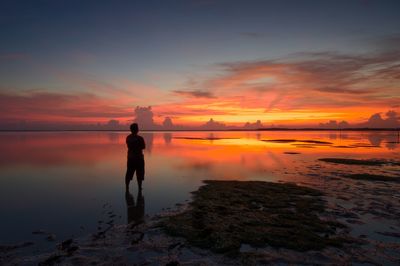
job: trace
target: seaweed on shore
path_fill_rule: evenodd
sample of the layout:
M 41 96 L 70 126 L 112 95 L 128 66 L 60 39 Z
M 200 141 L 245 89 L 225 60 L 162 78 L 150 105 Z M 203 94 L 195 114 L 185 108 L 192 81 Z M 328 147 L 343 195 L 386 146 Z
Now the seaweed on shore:
M 169 217 L 163 222 L 163 226 L 167 233 L 186 238 L 192 245 L 209 249 L 215 252 L 234 254 L 238 253 L 242 244 L 248 244 L 255 247 L 271 246 L 277 248 L 285 248 L 299 251 L 316 250 L 321 250 L 329 246 L 340 247 L 347 240 L 337 234 L 337 230 L 345 226 L 335 221 L 322 220 L 319 215 L 323 214 L 325 210 L 325 202 L 321 199 L 322 193 L 318 190 L 287 183 L 276 183 L 256 181 L 205 181 L 206 185 L 201 187 L 195 192 L 190 208 L 181 214 Z
M 338 158 L 320 158 L 319 161 L 338 164 L 357 165 L 377 166 L 380 166 L 388 164 L 396 165 L 400 165 L 400 162 L 395 161 L 391 161 L 374 159 L 363 159 L 365 160 L 358 159 Z
M 238 139 L 240 138 L 226 138 L 210 137 L 203 137 L 205 138 L 199 137 L 174 137 L 174 139 L 178 139 L 193 140 L 225 140 Z
M 359 173 L 355 174 L 348 174 L 344 176 L 347 178 L 359 180 L 373 181 L 377 181 L 394 182 L 400 183 L 400 177 L 391 176 L 383 175 L 379 175 L 364 173 Z
M 271 140 L 266 139 L 265 140 L 261 140 L 261 141 L 268 142 L 283 143 L 290 143 L 297 142 L 297 140 L 293 139 L 269 139 Z
M 296 143 L 294 142 L 303 143 L 313 144 L 324 145 L 332 145 L 333 143 L 331 142 L 315 140 L 306 140 L 288 139 L 267 139 L 263 140 L 260 140 L 266 142 L 285 143 Z

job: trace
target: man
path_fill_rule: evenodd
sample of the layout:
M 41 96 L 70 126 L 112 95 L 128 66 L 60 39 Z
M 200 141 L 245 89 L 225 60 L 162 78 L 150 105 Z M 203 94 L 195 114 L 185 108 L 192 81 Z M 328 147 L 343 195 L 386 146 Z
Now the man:
M 137 122 L 130 125 L 131 134 L 126 138 L 126 143 L 128 148 L 127 165 L 127 170 L 125 178 L 126 191 L 129 191 L 129 184 L 133 177 L 136 171 L 136 174 L 139 191 L 142 189 L 142 182 L 144 179 L 145 170 L 144 169 L 144 158 L 143 151 L 145 148 L 145 143 L 143 138 L 138 135 L 139 130 Z

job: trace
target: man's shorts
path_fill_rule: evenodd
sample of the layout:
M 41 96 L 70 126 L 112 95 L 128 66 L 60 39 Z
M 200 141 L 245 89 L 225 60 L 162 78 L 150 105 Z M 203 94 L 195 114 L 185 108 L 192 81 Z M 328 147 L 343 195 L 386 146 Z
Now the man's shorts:
M 128 156 L 127 165 L 127 175 L 126 175 L 131 181 L 136 171 L 137 180 L 144 180 L 145 170 L 144 158 L 129 158 Z

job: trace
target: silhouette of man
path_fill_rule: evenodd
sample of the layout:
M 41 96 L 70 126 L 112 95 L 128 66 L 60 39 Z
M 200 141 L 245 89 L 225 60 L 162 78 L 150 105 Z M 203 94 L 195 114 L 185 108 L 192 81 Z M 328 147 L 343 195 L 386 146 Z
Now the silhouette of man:
M 137 122 L 130 125 L 131 134 L 126 137 L 126 143 L 128 148 L 127 163 L 127 169 L 125 179 L 126 191 L 129 191 L 129 184 L 133 177 L 136 171 L 136 174 L 139 191 L 142 189 L 142 182 L 144 179 L 145 170 L 144 167 L 144 158 L 143 151 L 145 148 L 145 143 L 143 137 L 138 135 L 139 130 Z

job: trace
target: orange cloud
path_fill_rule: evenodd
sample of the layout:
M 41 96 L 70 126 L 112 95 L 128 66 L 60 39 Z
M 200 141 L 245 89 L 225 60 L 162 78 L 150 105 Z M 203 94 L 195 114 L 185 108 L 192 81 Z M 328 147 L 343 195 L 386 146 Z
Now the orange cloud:
M 296 125 L 313 124 L 331 119 L 358 122 L 366 120 L 370 114 L 399 107 L 400 97 L 400 51 L 396 52 L 392 50 L 373 54 L 352 56 L 335 53 L 303 53 L 289 59 L 271 60 L 225 63 L 219 65 L 223 72 L 210 79 L 189 82 L 193 87 L 184 94 L 186 98 L 171 104 L 157 106 L 155 110 L 163 114 L 173 117 L 183 123 L 207 121 L 211 117 L 232 124 L 261 119 L 263 122 L 282 123 Z M 204 99 L 203 95 L 214 95 Z M 202 94 L 190 93 L 194 91 Z

